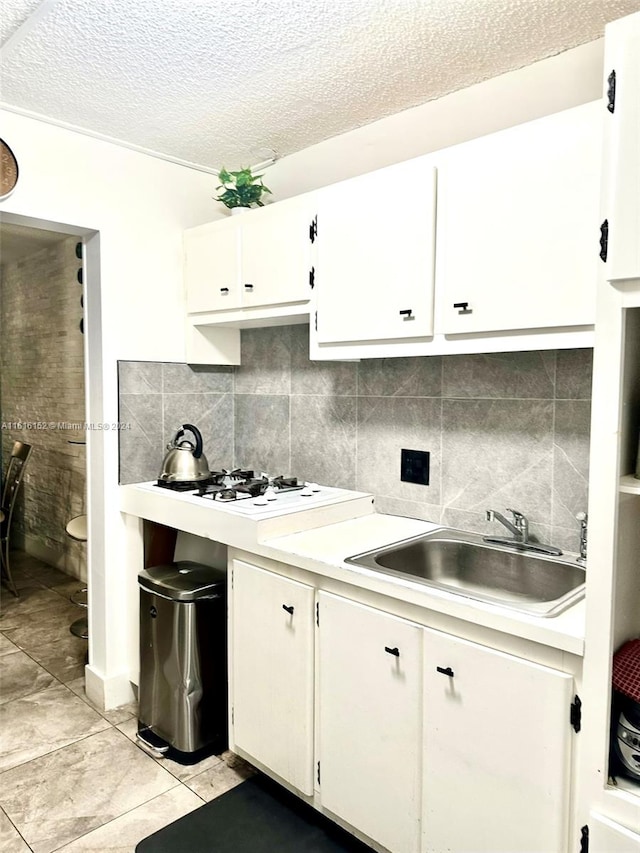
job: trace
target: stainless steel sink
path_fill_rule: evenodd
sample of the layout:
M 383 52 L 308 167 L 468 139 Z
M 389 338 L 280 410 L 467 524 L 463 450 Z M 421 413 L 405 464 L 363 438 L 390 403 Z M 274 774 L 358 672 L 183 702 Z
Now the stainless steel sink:
M 516 544 L 508 547 L 485 543 L 480 535 L 444 528 L 432 532 L 347 558 L 346 562 L 399 577 L 416 580 L 426 585 L 474 599 L 500 605 L 513 610 L 546 617 L 554 616 L 584 596 L 585 569 L 575 561 L 528 552 Z

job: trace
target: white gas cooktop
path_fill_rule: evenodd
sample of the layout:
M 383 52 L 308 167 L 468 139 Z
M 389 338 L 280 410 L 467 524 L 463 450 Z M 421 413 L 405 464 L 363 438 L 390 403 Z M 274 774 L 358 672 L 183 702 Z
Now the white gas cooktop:
M 291 513 L 303 512 L 307 509 L 315 508 L 353 500 L 365 496 L 360 492 L 313 484 L 300 490 L 276 492 L 272 495 L 262 495 L 229 501 L 213 500 L 207 496 L 201 497 L 196 490 L 184 492 L 175 491 L 157 486 L 155 481 L 138 484 L 138 488 L 169 497 L 177 501 L 195 506 L 208 508 L 213 512 L 223 513 L 259 519 L 264 518 L 271 518 Z

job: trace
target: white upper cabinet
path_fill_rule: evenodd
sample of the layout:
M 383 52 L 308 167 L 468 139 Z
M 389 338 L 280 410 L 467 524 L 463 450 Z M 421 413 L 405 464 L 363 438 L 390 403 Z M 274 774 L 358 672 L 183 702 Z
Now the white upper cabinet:
M 230 219 L 218 222 L 210 223 L 185 231 L 184 238 L 186 294 L 187 298 L 187 311 L 191 313 L 223 310 L 240 307 L 239 275 L 240 271 L 240 231 L 236 222 Z
M 309 277 L 311 272 L 310 254 L 311 246 L 310 234 L 311 214 L 307 207 L 306 196 L 283 201 L 239 216 L 241 220 L 241 290 L 243 307 L 252 307 L 309 301 L 311 289 Z
M 595 320 L 595 297 L 598 256 L 599 198 L 602 119 L 600 102 L 591 103 L 481 138 L 445 151 L 438 165 L 438 206 L 436 266 L 437 331 L 450 335 L 592 325 Z
M 311 213 L 306 195 L 258 209 L 244 211 L 236 216 L 187 230 L 184 237 L 187 310 L 189 314 L 256 309 L 305 303 L 310 299 L 311 249 L 310 233 Z M 270 320 L 279 316 L 272 312 Z
M 431 336 L 433 329 L 434 235 L 435 223 L 435 171 L 431 159 L 421 158 L 382 169 L 329 187 L 317 194 L 317 221 L 315 279 L 317 322 L 317 342 L 324 343 L 377 340 L 384 341 Z
M 610 280 L 640 278 L 640 12 L 607 25 L 605 33 L 605 103 L 603 111 L 605 149 L 604 166 L 605 190 L 603 204 L 603 215 L 608 233 L 608 244 L 606 254 L 606 278 Z

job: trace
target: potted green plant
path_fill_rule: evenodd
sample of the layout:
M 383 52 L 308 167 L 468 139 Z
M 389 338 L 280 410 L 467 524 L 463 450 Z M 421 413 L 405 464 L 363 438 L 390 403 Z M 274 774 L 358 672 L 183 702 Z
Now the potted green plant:
M 219 193 L 215 200 L 220 202 L 230 209 L 249 208 L 255 205 L 260 207 L 265 206 L 261 196 L 272 191 L 262 183 L 262 175 L 253 175 L 251 168 L 245 168 L 238 171 L 229 171 L 222 167 L 218 175 L 221 184 L 216 188 Z

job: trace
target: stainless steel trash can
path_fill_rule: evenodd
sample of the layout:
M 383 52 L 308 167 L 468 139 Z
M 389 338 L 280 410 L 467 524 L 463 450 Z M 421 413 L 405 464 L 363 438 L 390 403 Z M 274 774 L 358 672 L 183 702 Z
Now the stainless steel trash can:
M 223 750 L 227 744 L 227 653 L 226 630 L 226 575 L 223 571 L 189 561 L 177 561 L 143 570 L 139 573 L 140 599 L 140 634 L 139 737 L 156 751 L 165 752 L 171 747 L 181 753 L 194 753 L 208 747 L 212 751 Z M 158 741 L 167 745 L 166 750 L 159 747 Z

